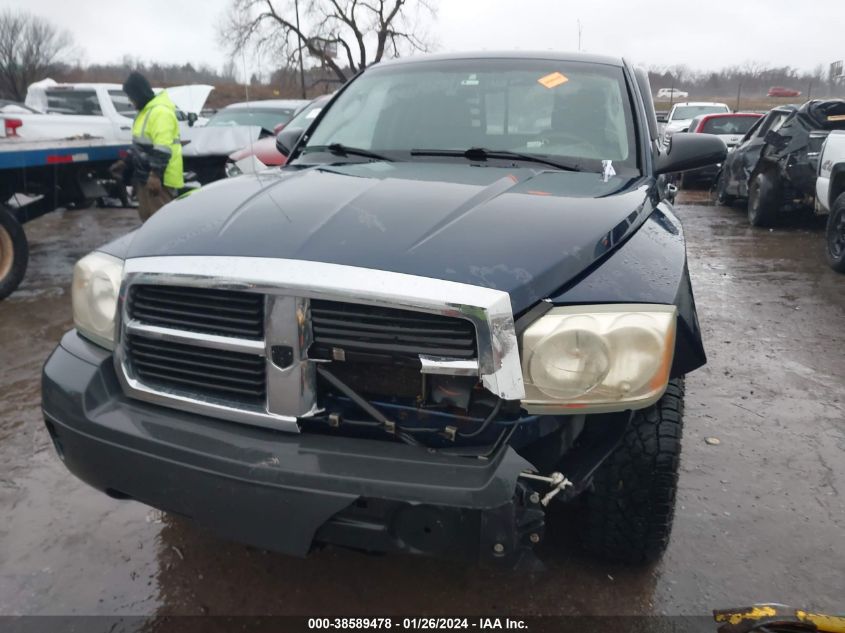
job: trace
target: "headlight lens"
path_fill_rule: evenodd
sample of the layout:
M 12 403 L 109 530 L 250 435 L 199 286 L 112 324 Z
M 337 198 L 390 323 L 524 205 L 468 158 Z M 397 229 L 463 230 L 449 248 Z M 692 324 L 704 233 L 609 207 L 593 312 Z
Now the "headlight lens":
M 579 306 L 555 308 L 539 319 L 524 332 L 522 342 L 523 375 L 527 394 L 523 405 L 529 413 L 557 413 L 573 410 L 597 412 L 648 407 L 664 393 L 669 378 L 673 357 L 676 326 L 676 306 L 648 305 L 609 305 L 605 306 Z
M 92 252 L 78 261 L 74 268 L 72 291 L 72 299 L 74 323 L 78 331 L 87 338 L 100 345 L 109 349 L 113 348 L 116 311 L 124 261 L 101 252 Z
M 230 160 L 226 162 L 225 166 L 225 170 L 226 176 L 230 178 L 239 176 L 243 173 L 240 167 L 234 162 Z

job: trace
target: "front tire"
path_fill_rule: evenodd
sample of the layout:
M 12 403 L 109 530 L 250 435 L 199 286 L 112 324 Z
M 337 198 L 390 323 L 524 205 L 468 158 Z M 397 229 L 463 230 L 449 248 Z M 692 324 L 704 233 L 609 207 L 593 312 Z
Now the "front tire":
M 781 198 L 780 189 L 773 175 L 766 171 L 761 171 L 753 174 L 749 187 L 748 210 L 748 220 L 751 225 L 757 227 L 768 227 L 773 224 L 781 205 Z
M 832 269 L 841 273 L 845 273 L 845 192 L 837 197 L 833 204 L 828 218 L 826 230 L 826 253 L 828 262 Z
M 635 412 L 621 443 L 595 474 L 592 490 L 585 494 L 585 519 L 582 524 L 582 542 L 590 553 L 611 561 L 632 564 L 644 564 L 658 559 L 667 547 L 673 523 L 682 435 L 684 399 L 684 381 L 680 379 L 671 380 L 663 397 L 652 407 Z
M 13 292 L 23 279 L 27 267 L 29 255 L 28 246 L 28 241 L 22 226 L 6 207 L 0 204 L 0 299 L 4 298 Z

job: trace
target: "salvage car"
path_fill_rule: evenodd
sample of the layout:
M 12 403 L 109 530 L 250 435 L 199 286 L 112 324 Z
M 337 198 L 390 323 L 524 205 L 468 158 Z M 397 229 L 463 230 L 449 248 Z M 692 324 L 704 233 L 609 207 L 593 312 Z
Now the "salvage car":
M 287 126 L 276 140 L 289 162 L 280 169 L 226 179 L 167 205 L 137 230 L 82 258 L 75 267 L 72 295 L 75 328 L 65 335 L 43 368 L 43 413 L 58 455 L 71 472 L 101 491 L 195 519 L 230 538 L 301 557 L 320 544 L 527 564 L 548 530 L 562 531 L 551 508 L 580 498 L 577 517 L 586 549 L 609 559 L 643 563 L 661 556 L 672 526 L 683 426 L 684 376 L 706 362 L 687 265 L 683 228 L 661 193 L 663 175 L 723 160 L 727 149 L 717 136 L 676 134 L 668 151 L 660 148 L 647 75 L 618 58 L 544 52 L 467 54 L 402 59 L 371 65 L 346 85 L 305 131 Z
M 742 138 L 763 115 L 759 113 L 739 113 L 724 113 L 700 115 L 691 121 L 688 131 L 694 133 L 714 134 L 720 137 L 725 143 L 729 152 L 733 150 Z M 714 164 L 695 170 L 684 172 L 681 182 L 684 187 L 688 187 L 695 183 L 708 185 L 715 181 L 721 169 L 721 164 Z
M 194 129 L 182 139 L 188 141 L 183 150 L 183 162 L 186 172 L 190 172 L 189 179 L 204 185 L 225 177 L 230 155 L 263 139 L 272 137 L 277 133 L 309 102 L 305 100 L 289 100 L 273 99 L 235 103 L 225 107 L 210 117 L 206 125 Z
M 287 158 L 277 149 L 275 137 L 266 136 L 236 151 L 229 155 L 225 169 L 227 176 L 232 177 L 242 174 L 242 168 L 237 164 L 254 156 L 262 166 L 281 166 L 285 164 Z M 287 124 L 304 128 L 315 118 L 335 93 L 318 97 L 299 110 L 295 117 L 286 124 L 277 125 L 275 129 L 278 134 Z
M 783 216 L 814 207 L 819 152 L 827 135 L 834 129 L 845 129 L 845 100 L 809 100 L 801 106 L 781 106 L 773 109 L 746 134 L 723 165 L 716 187 L 717 200 L 723 204 L 730 204 L 738 198 L 746 199 L 749 223 L 753 226 L 770 226 Z
M 819 169 L 816 185 L 816 212 L 821 215 L 828 215 L 826 230 L 826 253 L 829 264 L 836 271 L 845 273 L 845 130 L 833 130 L 825 140 L 819 158 Z

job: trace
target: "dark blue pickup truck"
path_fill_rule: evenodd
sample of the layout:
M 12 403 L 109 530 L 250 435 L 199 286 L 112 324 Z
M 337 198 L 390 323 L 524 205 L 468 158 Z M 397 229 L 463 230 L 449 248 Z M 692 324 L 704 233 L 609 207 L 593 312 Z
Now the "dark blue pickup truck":
M 679 222 L 668 203 L 663 175 L 724 160 L 725 144 L 713 136 L 675 134 L 670 148 L 661 148 L 646 75 L 618 59 L 575 54 L 484 53 L 393 61 L 372 66 L 342 88 L 306 129 L 285 129 L 276 144 L 289 158 L 287 166 L 218 182 L 167 206 L 136 231 L 79 260 L 72 285 L 75 328 L 66 334 L 43 369 L 43 411 L 58 454 L 71 472 L 101 491 L 193 518 L 227 537 L 298 556 L 325 542 L 365 550 L 468 557 L 514 565 L 532 560 L 534 547 L 549 530 L 559 530 L 553 506 L 579 499 L 580 534 L 587 549 L 608 558 L 642 563 L 660 556 L 670 535 L 681 444 L 685 374 L 706 363 Z

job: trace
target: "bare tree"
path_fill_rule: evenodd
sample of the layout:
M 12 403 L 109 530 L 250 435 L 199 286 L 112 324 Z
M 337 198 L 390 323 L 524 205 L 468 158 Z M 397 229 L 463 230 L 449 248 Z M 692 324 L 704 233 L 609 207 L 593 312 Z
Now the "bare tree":
M 70 35 L 67 31 L 57 29 L 52 23 L 38 16 L 22 11 L 14 11 L 7 9 L 0 12 L 0 95 L 18 101 L 24 101 L 27 86 L 34 81 L 41 79 L 62 60 L 62 56 L 73 54 L 73 43 Z
M 297 63 L 301 55 L 309 54 L 332 72 L 339 81 L 346 81 L 350 76 L 385 57 L 395 57 L 407 52 L 428 51 L 430 42 L 421 26 L 424 17 L 435 17 L 434 0 L 298 0 L 298 6 L 303 21 L 298 23 L 296 12 L 297 0 L 233 0 L 228 17 L 220 30 L 221 40 L 229 44 L 233 54 L 250 49 L 259 54 L 269 53 L 280 56 L 290 67 Z

